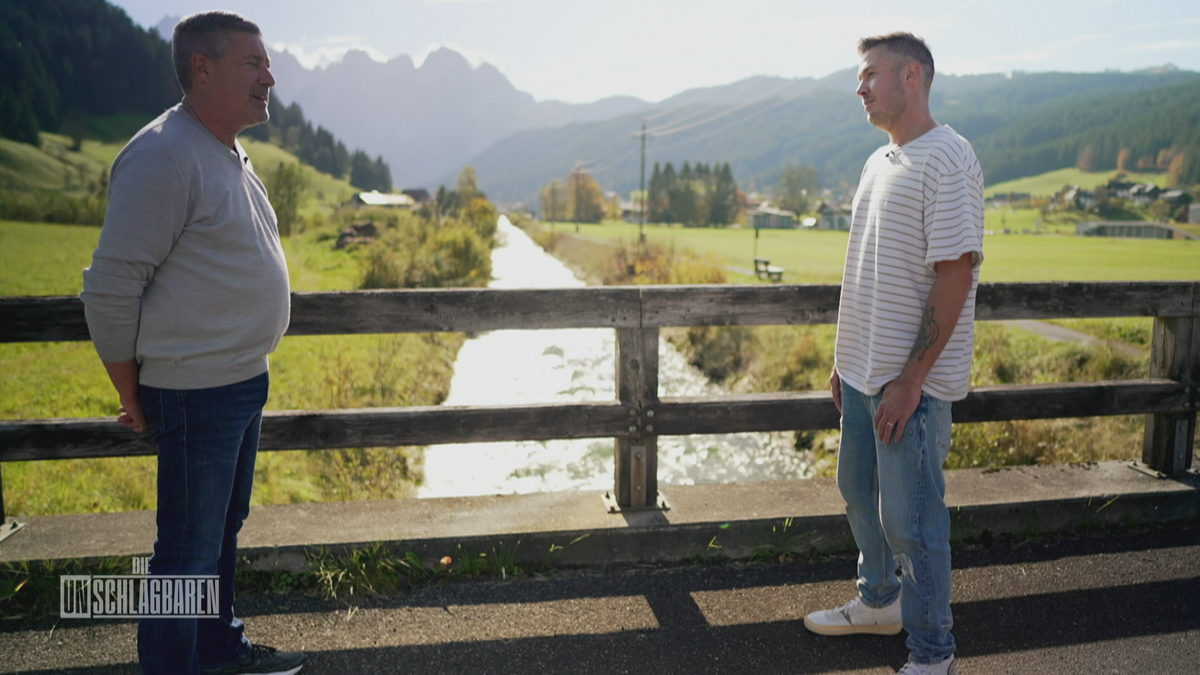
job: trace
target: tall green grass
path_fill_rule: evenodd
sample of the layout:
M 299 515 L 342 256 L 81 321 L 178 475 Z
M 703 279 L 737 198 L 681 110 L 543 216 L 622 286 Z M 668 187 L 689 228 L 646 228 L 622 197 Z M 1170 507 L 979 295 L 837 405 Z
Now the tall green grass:
M 447 394 L 455 356 L 465 336 L 459 334 L 286 337 L 272 358 L 270 410 L 353 408 L 438 404 Z M 413 448 L 378 448 L 262 453 L 259 458 L 254 497 L 255 504 L 398 497 L 409 495 L 421 478 L 421 452 Z M 118 402 L 90 342 L 0 345 L 0 418 L 115 417 Z M 14 516 L 147 509 L 155 506 L 155 459 L 147 457 L 7 463 L 3 466 L 6 510 Z M 97 228 L 0 221 L 0 295 L 75 295 L 82 289 L 81 271 L 88 263 L 101 231 Z M 357 289 L 362 278 L 361 252 L 332 249 L 340 222 L 283 240 L 294 291 Z
M 826 390 L 833 363 L 835 326 L 813 326 L 709 327 L 670 330 L 665 333 L 695 366 L 731 390 L 741 392 Z M 1099 418 L 1019 421 L 954 425 L 953 451 L 946 465 L 951 468 L 993 467 L 1138 458 L 1141 451 L 1142 415 Z M 977 323 L 972 386 L 1134 379 L 1148 375 L 1149 352 L 1139 355 L 1111 348 L 1051 342 L 1035 334 L 999 323 Z M 548 250 L 566 259 L 574 268 L 594 273 L 609 268 L 630 254 L 627 250 L 594 243 L 620 240 L 622 226 L 596 226 L 582 231 L 591 241 L 567 232 L 552 235 L 553 229 L 534 223 L 523 223 Z M 1150 319 L 1089 319 L 1060 322 L 1070 327 L 1148 350 Z M 796 438 L 797 451 L 806 454 L 817 475 L 832 475 L 836 466 L 837 432 L 798 432 Z M 713 246 L 740 234 L 718 231 L 698 233 L 688 230 L 678 239 Z M 780 233 L 771 239 L 776 243 L 804 241 L 813 234 L 820 243 L 833 233 Z M 1158 272 L 1126 261 L 1120 269 L 1129 276 L 1154 278 Z M 651 243 L 668 239 L 661 229 L 649 229 Z M 1102 260 L 1108 247 L 1087 248 L 1088 254 Z M 1004 238 L 1031 245 L 1049 238 Z M 1041 271 L 1029 265 L 1024 273 L 1036 277 Z M 667 283 L 668 275 L 642 282 Z M 727 255 L 722 262 L 736 262 L 738 258 Z M 1194 268 L 1187 271 L 1193 279 L 1200 270 Z M 1025 254 L 1036 260 L 1035 250 Z

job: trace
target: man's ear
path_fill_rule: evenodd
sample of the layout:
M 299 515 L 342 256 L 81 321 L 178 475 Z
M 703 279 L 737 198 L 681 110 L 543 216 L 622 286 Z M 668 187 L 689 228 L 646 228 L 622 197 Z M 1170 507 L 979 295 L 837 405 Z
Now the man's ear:
M 907 86 L 912 87 L 921 86 L 922 79 L 921 74 L 921 67 L 919 63 L 915 61 L 911 61 L 904 67 L 904 81 Z
M 202 54 L 198 53 L 192 53 L 191 65 L 193 78 L 193 86 L 201 82 L 207 82 L 212 68 L 212 61 Z

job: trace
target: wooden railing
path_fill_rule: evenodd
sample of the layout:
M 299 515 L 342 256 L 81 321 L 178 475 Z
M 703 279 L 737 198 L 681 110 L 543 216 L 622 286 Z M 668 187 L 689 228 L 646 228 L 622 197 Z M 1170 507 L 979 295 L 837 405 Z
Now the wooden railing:
M 828 391 L 659 399 L 657 348 L 660 328 L 687 326 L 784 325 L 835 323 L 840 290 L 837 285 L 612 286 L 555 290 L 415 290 L 294 294 L 289 335 L 491 331 L 508 329 L 611 328 L 617 331 L 616 401 L 484 407 L 423 407 L 267 412 L 263 420 L 261 451 L 421 445 L 467 442 L 613 437 L 616 441 L 614 495 L 621 508 L 643 508 L 655 505 L 657 436 L 757 431 L 836 429 L 840 420 Z M 1192 282 L 983 284 L 977 293 L 977 320 L 1107 317 L 1155 317 L 1150 372 L 1145 380 L 980 387 L 952 407 L 954 422 L 966 422 L 1147 414 L 1142 463 L 1168 476 L 1191 467 L 1200 387 L 1200 283 Z M 134 433 L 106 418 L 0 421 L 0 462 L 149 455 L 156 452 L 150 436 Z M 0 342 L 88 341 L 81 302 L 74 297 L 0 297 Z M 3 522 L 2 487 L 0 483 L 0 518 Z

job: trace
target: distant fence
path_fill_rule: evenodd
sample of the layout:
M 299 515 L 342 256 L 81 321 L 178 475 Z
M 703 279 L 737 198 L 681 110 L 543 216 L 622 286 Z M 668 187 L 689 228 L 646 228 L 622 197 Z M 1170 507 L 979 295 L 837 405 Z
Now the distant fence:
M 266 412 L 262 427 L 261 450 L 356 448 L 474 442 L 612 437 L 616 440 L 614 498 L 621 508 L 653 507 L 657 493 L 657 436 L 837 428 L 840 420 L 829 391 L 658 398 L 658 344 L 660 327 L 834 324 L 841 287 L 833 285 L 602 286 L 555 290 L 456 289 L 310 293 L 293 294 L 290 335 L 368 334 L 581 328 L 616 329 L 616 401 L 507 406 L 450 406 Z M 954 422 L 970 422 L 1147 414 L 1142 461 L 1149 468 L 1170 476 L 1191 467 L 1200 393 L 1200 282 L 1065 283 L 982 284 L 977 292 L 978 321 L 1098 317 L 1154 317 L 1150 372 L 1140 380 L 980 387 L 952 406 Z M 135 433 L 107 418 L 13 420 L 0 422 L 0 462 L 151 455 L 156 451 L 150 436 Z M 0 342 L 88 341 L 81 302 L 75 297 L 0 297 Z M 0 482 L 0 523 L 4 515 Z

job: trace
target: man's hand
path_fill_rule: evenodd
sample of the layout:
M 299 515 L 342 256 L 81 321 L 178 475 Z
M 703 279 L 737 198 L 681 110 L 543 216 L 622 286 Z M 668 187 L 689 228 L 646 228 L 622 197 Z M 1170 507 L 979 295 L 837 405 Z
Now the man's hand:
M 122 398 L 117 421 L 123 425 L 129 427 L 136 432 L 144 432 L 150 429 L 138 397 L 136 395 L 130 399 Z
M 921 384 L 900 377 L 884 386 L 882 399 L 876 411 L 873 421 L 878 438 L 885 444 L 890 444 L 902 438 L 908 420 L 912 417 L 920 403 L 921 393 Z
M 138 384 L 139 364 L 134 360 L 123 362 L 104 362 L 105 367 L 112 382 L 118 393 L 120 404 L 119 414 L 117 420 L 121 424 L 130 428 L 139 433 L 147 431 L 149 427 L 138 394 Z
M 830 378 L 831 391 L 836 408 L 841 414 L 842 410 L 842 394 L 840 377 L 835 366 L 832 371 Z

